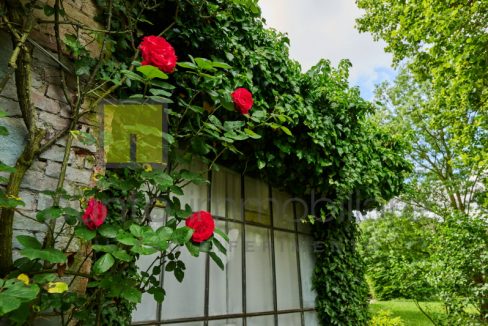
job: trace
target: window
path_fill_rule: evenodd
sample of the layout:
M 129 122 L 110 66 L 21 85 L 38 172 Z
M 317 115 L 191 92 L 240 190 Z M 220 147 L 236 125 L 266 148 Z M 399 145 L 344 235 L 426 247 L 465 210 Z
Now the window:
M 144 296 L 133 316 L 133 323 L 137 325 L 220 326 L 257 326 L 318 325 L 314 308 L 315 295 L 311 286 L 311 277 L 314 264 L 312 250 L 312 239 L 307 228 L 300 223 L 295 223 L 304 213 L 303 203 L 293 200 L 285 193 L 272 189 L 261 181 L 240 175 L 222 168 L 220 172 L 212 173 L 212 184 L 208 187 L 199 187 L 185 188 L 185 195 L 182 201 L 199 206 L 195 210 L 202 209 L 210 210 L 216 221 L 218 227 L 226 231 L 230 239 L 227 245 L 227 255 L 220 255 L 226 270 L 221 270 L 203 254 L 199 258 L 191 257 L 183 248 L 182 256 L 187 267 L 183 283 L 177 282 L 172 273 L 161 274 L 161 281 L 166 291 L 165 301 L 160 305 L 156 304 L 148 294 Z M 141 266 L 148 263 L 140 260 Z

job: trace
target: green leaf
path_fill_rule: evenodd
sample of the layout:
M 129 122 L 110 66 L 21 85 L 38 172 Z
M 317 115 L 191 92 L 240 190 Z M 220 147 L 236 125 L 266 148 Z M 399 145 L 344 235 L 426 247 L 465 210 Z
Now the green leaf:
M 229 130 L 233 130 L 238 129 L 246 125 L 244 121 L 225 121 L 224 124 L 224 129 Z
M 96 261 L 93 267 L 93 271 L 97 274 L 101 274 L 106 272 L 107 271 L 114 265 L 115 261 L 114 257 L 109 253 L 106 253 Z
M 40 249 L 42 248 L 42 244 L 34 237 L 25 235 L 20 235 L 15 238 L 19 241 L 20 245 L 21 244 L 26 248 Z
M 7 172 L 12 173 L 16 171 L 17 170 L 13 167 L 6 165 L 1 162 L 0 163 L 0 172 Z
M 50 16 L 51 16 L 55 14 L 55 8 L 51 6 L 46 4 L 45 6 L 44 4 L 43 10 L 45 15 L 49 17 Z
M 246 128 L 245 127 L 244 132 L 252 138 L 255 139 L 260 139 L 261 137 L 260 135 L 251 130 L 251 129 Z
M 133 303 L 139 303 L 141 302 L 142 294 L 137 288 L 131 286 L 128 286 L 124 287 L 121 293 L 121 297 Z
M 76 140 L 77 140 L 83 144 L 88 145 L 92 145 L 97 143 L 97 141 L 95 137 L 91 134 L 83 131 L 75 130 L 70 131 L 70 132 Z
M 194 58 L 195 62 L 199 68 L 205 70 L 213 71 L 215 70 L 213 65 L 211 61 L 207 59 L 203 58 Z
M 187 242 L 185 245 L 188 250 L 192 256 L 197 257 L 199 256 L 200 252 L 199 248 L 191 242 Z
M 131 250 L 132 252 L 137 253 L 141 255 L 150 255 L 156 253 L 158 250 L 152 247 L 141 245 L 136 245 L 131 248 Z
M 175 269 L 174 272 L 174 274 L 177 280 L 181 283 L 183 281 L 184 277 L 184 271 L 181 269 Z
M 125 233 L 119 233 L 116 237 L 117 241 L 125 245 L 133 246 L 138 244 L 138 240 L 131 235 L 132 234 L 127 233 L 123 232 Z
M 194 64 L 190 62 L 179 62 L 176 64 L 180 67 L 193 70 L 197 70 L 197 66 Z
M 154 95 L 157 96 L 171 97 L 172 95 L 171 93 L 161 89 L 150 88 L 152 89 L 149 89 L 149 92 Z
M 139 238 L 142 237 L 143 233 L 142 227 L 136 224 L 131 224 L 133 225 L 130 225 L 129 229 L 132 235 Z
M 8 136 L 9 134 L 9 132 L 7 128 L 3 126 L 0 126 L 0 136 Z
M 157 287 L 153 287 L 149 289 L 148 292 L 149 293 L 153 295 L 156 302 L 160 303 L 164 301 L 165 295 L 165 291 L 163 288 Z
M 113 245 L 100 245 L 96 244 L 92 246 L 93 250 L 101 252 L 112 253 L 117 250 L 118 250 L 118 248 L 117 246 L 112 244 Z
M 211 123 L 216 126 L 220 129 L 223 129 L 223 126 L 219 119 L 214 115 L 210 115 L 208 118 Z
M 163 132 L 162 136 L 165 141 L 169 144 L 171 145 L 172 144 L 175 142 L 175 138 L 171 135 L 169 133 Z
M 145 77 L 146 78 L 150 80 L 157 78 L 162 79 L 168 79 L 168 75 L 163 72 L 158 68 L 154 66 L 150 65 L 145 65 L 143 66 L 137 67 L 136 70 L 142 73 Z
M 0 303 L 1 301 L 0 308 L 0 316 L 2 316 L 6 314 L 19 308 L 20 307 L 22 302 L 16 298 L 8 295 L 3 294 L 5 293 L 0 293 Z
M 166 241 L 171 239 L 171 236 L 174 230 L 168 227 L 164 226 L 165 227 L 160 227 L 157 231 L 156 229 L 156 233 L 161 241 Z
M 34 282 L 39 284 L 43 284 L 54 281 L 58 276 L 56 275 L 58 274 L 50 273 L 47 273 L 43 274 L 37 274 L 33 276 L 33 280 Z
M 223 62 L 214 61 L 213 60 L 212 65 L 217 68 L 227 69 L 231 69 L 233 67 L 229 65 L 228 64 Z
M 289 136 L 292 136 L 292 134 L 290 130 L 286 127 L 284 126 L 280 126 L 280 128 L 283 132 Z
M 178 228 L 173 232 L 172 237 L 173 241 L 177 242 L 178 244 L 183 245 L 188 242 L 191 238 L 193 234 L 194 230 L 188 227 L 184 226 L 185 227 Z
M 131 262 L 133 259 L 134 258 L 125 251 L 126 250 L 121 249 L 113 252 L 112 251 L 112 255 L 116 258 L 123 261 L 127 262 Z
M 217 254 L 213 252 L 209 252 L 209 255 L 212 259 L 218 266 L 221 270 L 224 270 L 224 265 L 222 261 L 218 256 Z
M 109 224 L 104 224 L 96 231 L 104 237 L 109 238 L 114 238 L 116 237 L 119 230 L 119 228 Z
M 21 254 L 26 257 L 32 260 L 36 259 L 40 259 L 52 263 L 66 263 L 67 258 L 63 252 L 59 250 L 55 249 L 42 249 L 26 248 L 21 250 Z
M 84 225 L 80 225 L 75 228 L 75 235 L 85 241 L 89 241 L 93 239 L 96 235 L 96 231 L 92 230 L 90 230 Z
M 121 70 L 121 73 L 125 75 L 126 75 L 129 80 L 133 80 L 138 81 L 144 83 L 145 81 L 142 77 L 135 73 L 131 71 L 127 70 Z
M 59 218 L 63 213 L 63 209 L 59 207 L 51 207 L 46 209 L 45 209 L 37 213 L 36 217 L 38 221 L 42 223 L 46 221 L 46 220 L 55 219 Z
M 229 242 L 229 238 L 227 234 L 222 230 L 218 228 L 215 228 L 214 232 L 222 237 L 225 241 Z
M 222 252 L 224 254 L 228 253 L 227 252 L 226 248 L 214 237 L 212 239 L 213 244 L 220 250 L 218 251 Z
M 165 267 L 165 271 L 170 272 L 175 270 L 176 266 L 176 262 L 175 261 L 171 261 L 167 263 Z

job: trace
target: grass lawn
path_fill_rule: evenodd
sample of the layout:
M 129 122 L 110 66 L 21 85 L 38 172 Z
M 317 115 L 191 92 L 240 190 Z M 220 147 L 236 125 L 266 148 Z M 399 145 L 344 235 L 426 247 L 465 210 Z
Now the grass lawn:
M 413 301 L 377 301 L 369 305 L 371 313 L 374 314 L 381 310 L 388 310 L 392 312 L 392 318 L 397 316 L 401 317 L 406 326 L 432 326 L 432 323 L 428 319 L 417 307 Z M 423 310 L 430 314 L 443 314 L 444 312 L 442 303 L 436 302 L 421 302 L 420 304 Z

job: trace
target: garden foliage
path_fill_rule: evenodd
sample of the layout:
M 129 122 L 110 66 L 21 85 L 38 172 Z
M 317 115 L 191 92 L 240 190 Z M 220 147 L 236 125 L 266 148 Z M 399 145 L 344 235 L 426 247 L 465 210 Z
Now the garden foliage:
M 76 198 L 71 198 L 60 188 L 51 196 L 80 200 L 83 205 L 93 196 L 106 204 L 108 213 L 103 225 L 93 231 L 81 221 L 82 212 L 57 205 L 40 212 L 36 220 L 51 227 L 54 220 L 63 220 L 61 230 L 52 228 L 50 240 L 42 244 L 31 238 L 22 239 L 24 257 L 7 267 L 8 280 L 0 295 L 9 295 L 17 286 L 30 289 L 15 307 L 1 308 L 15 322 L 51 309 L 67 325 L 71 319 L 82 319 L 90 323 L 126 324 L 131 311 L 144 292 L 151 293 L 158 302 L 164 300 L 164 290 L 157 285 L 157 277 L 163 268 L 183 281 L 185 266 L 178 254 L 183 247 L 195 256 L 206 251 L 217 264 L 222 265 L 214 250 L 226 251 L 215 235 L 203 242 L 192 241 L 193 230 L 183 225 L 193 208 L 181 205 L 177 195 L 183 195 L 186 183 L 203 183 L 206 171 L 191 171 L 197 157 L 213 169 L 220 163 L 246 174 L 261 177 L 274 186 L 306 199 L 322 199 L 308 208 L 316 239 L 323 244 L 323 250 L 316 250 L 317 265 L 314 271 L 318 313 L 324 325 L 366 325 L 368 318 L 364 266 L 356 251 L 357 225 L 352 216 L 352 210 L 364 211 L 378 206 L 401 191 L 404 174 L 410 167 L 403 154 L 405 147 L 399 138 L 391 137 L 387 130 L 370 118 L 375 109 L 361 98 L 358 89 L 349 87 L 347 80 L 350 63 L 344 60 L 335 68 L 325 59 L 304 74 L 299 64 L 289 58 L 287 36 L 265 28 L 256 1 L 193 0 L 148 2 L 117 0 L 109 1 L 97 0 L 101 13 L 98 18 L 107 30 L 127 30 L 127 33 L 99 33 L 104 40 L 100 59 L 94 60 L 75 36 L 66 36 L 64 45 L 76 63 L 76 79 L 94 81 L 93 88 L 79 88 L 81 94 L 91 94 L 96 102 L 112 93 L 123 99 L 150 100 L 168 104 L 169 132 L 163 135 L 169 147 L 167 167 L 162 170 L 140 167 L 107 172 L 99 177 L 95 186 Z M 163 64 L 164 71 L 141 61 L 138 45 L 143 36 L 160 34 L 174 47 L 177 63 Z M 88 251 L 84 258 L 93 260 L 93 267 L 84 273 L 79 272 L 80 262 L 56 244 L 57 237 L 74 227 L 73 238 L 80 239 Z M 89 288 L 80 292 L 68 291 L 48 292 L 61 273 L 89 279 Z M 152 210 L 158 202 L 164 202 L 168 220 L 165 226 L 155 230 L 150 227 Z M 146 271 L 137 269 L 135 262 L 139 256 L 157 254 L 154 264 Z M 58 0 L 53 7 L 46 5 L 43 11 L 59 20 L 63 14 Z M 8 205 L 15 206 L 13 194 L 7 194 Z M 242 88 L 249 90 L 253 98 L 242 97 Z M 226 236 L 216 229 L 222 240 Z M 110 88 L 106 93 L 102 84 Z

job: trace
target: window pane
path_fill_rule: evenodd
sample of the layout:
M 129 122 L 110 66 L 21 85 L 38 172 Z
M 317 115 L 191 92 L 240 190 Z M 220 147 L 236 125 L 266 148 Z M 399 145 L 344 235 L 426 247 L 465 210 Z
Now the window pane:
M 203 316 L 204 314 L 205 269 L 206 255 L 201 255 L 197 258 L 190 255 L 186 248 L 182 248 L 180 259 L 185 263 L 186 267 L 183 283 L 179 283 L 172 272 L 165 272 L 163 282 L 166 295 L 162 305 L 162 319 L 165 320 L 176 318 Z
M 270 231 L 266 229 L 252 226 L 246 226 L 246 247 L 245 251 L 246 257 L 246 284 L 247 288 L 246 297 L 247 301 L 246 306 L 248 312 L 270 311 L 274 309 L 273 300 L 273 287 L 272 264 L 270 245 Z
M 310 225 L 309 223 L 305 223 L 301 222 L 304 220 L 308 220 L 307 218 L 309 210 L 309 203 L 301 199 L 296 199 L 295 201 L 296 219 L 297 223 L 297 228 L 300 232 L 309 233 L 310 233 Z
M 315 261 L 313 253 L 313 239 L 309 236 L 299 235 L 300 262 L 302 283 L 302 288 L 303 300 L 304 308 L 315 308 L 315 300 L 316 294 L 312 287 L 312 277 L 314 266 Z
M 241 175 L 237 173 L 231 171 L 227 171 L 226 176 L 226 217 L 231 219 L 242 220 L 241 211 L 242 205 L 241 182 Z
M 242 312 L 242 225 L 237 223 L 229 223 L 227 233 L 229 237 L 229 243 L 227 243 L 217 235 L 216 236 L 227 249 L 227 255 L 219 254 L 225 266 L 225 270 L 223 272 L 211 259 L 210 264 L 209 303 L 209 315 L 216 315 Z M 217 227 L 225 230 L 224 222 L 217 222 Z
M 269 188 L 265 183 L 258 180 L 247 177 L 245 177 L 245 217 L 247 221 L 251 221 L 268 225 L 270 224 L 269 191 Z
M 211 212 L 215 215 L 232 219 L 241 220 L 241 178 L 240 174 L 234 172 L 226 169 L 221 169 L 220 171 L 212 173 L 212 182 L 211 186 L 212 190 L 212 207 Z
M 301 325 L 301 314 L 299 313 L 294 313 L 292 314 L 286 314 L 278 315 L 278 325 L 281 326 L 296 326 Z M 306 324 L 304 325 L 308 326 L 310 325 Z
M 305 324 L 307 326 L 319 326 L 318 318 L 317 317 L 317 313 L 314 311 L 310 312 L 305 312 L 304 316 Z
M 274 326 L 274 316 L 272 315 L 268 315 L 270 316 L 265 316 L 253 317 L 247 318 L 247 326 Z
M 143 321 L 148 321 L 157 320 L 157 303 L 154 299 L 153 295 L 144 292 L 141 302 L 136 306 L 136 310 L 132 314 L 132 322 Z M 154 254 L 149 256 L 141 256 L 137 261 L 137 265 L 141 271 L 146 271 L 153 261 L 158 255 Z
M 211 193 L 211 213 L 215 216 L 226 217 L 226 207 L 225 203 L 226 193 L 226 175 L 225 170 L 221 169 L 219 172 L 214 171 L 212 172 Z
M 299 287 L 298 278 L 296 249 L 295 234 L 293 233 L 279 231 L 275 231 L 275 248 L 276 279 L 277 289 L 277 302 L 279 310 L 292 309 L 300 308 Z
M 274 226 L 291 230 L 294 230 L 294 219 L 293 202 L 288 194 L 273 189 L 273 220 Z
M 179 197 L 181 203 L 181 207 L 184 208 L 186 204 L 190 205 L 193 211 L 207 210 L 207 202 L 208 198 L 207 194 L 208 186 L 206 183 L 200 185 L 196 185 L 192 183 L 190 183 L 183 188 L 184 195 Z M 190 167 L 186 166 L 182 166 L 181 169 L 189 170 L 195 173 L 199 173 L 206 172 L 202 177 L 207 178 L 207 166 L 200 162 L 194 160 Z
M 242 326 L 243 324 L 243 320 L 241 319 L 229 319 L 225 320 L 221 320 L 213 321 L 209 321 L 208 325 L 211 326 Z

